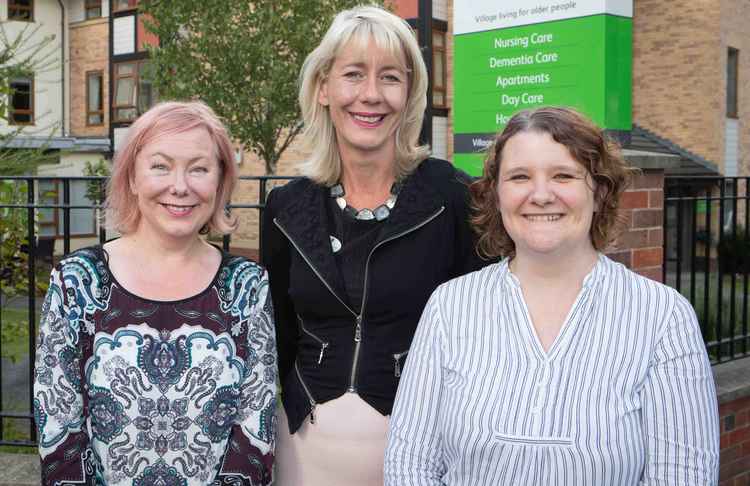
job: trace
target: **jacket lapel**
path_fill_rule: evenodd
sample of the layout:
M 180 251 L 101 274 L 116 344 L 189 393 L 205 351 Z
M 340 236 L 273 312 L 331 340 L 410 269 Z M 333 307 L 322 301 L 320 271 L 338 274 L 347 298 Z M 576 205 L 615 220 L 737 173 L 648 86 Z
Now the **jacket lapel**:
M 308 181 L 306 185 L 296 194 L 294 200 L 278 213 L 276 220 L 292 240 L 294 245 L 303 253 L 303 257 L 313 266 L 315 271 L 321 276 L 343 302 L 348 302 L 341 274 L 336 263 L 332 250 L 328 230 L 326 204 L 328 195 L 326 188 Z
M 379 242 L 400 234 L 422 223 L 436 213 L 444 203 L 435 189 L 430 186 L 421 174 L 421 166 L 405 178 L 395 208 L 387 220 L 385 226 L 378 239 Z M 428 163 L 426 160 L 423 164 Z

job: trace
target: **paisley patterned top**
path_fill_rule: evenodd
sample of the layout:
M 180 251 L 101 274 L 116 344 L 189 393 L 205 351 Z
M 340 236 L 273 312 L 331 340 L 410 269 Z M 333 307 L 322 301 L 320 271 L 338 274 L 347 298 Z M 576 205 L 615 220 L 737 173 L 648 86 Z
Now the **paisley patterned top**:
M 270 484 L 274 450 L 277 360 L 272 308 L 266 271 L 251 261 L 226 254 L 210 286 L 194 297 L 173 302 L 153 301 L 135 296 L 119 285 L 108 268 L 105 251 L 99 246 L 79 250 L 64 258 L 52 271 L 50 288 L 43 305 L 35 364 L 34 411 L 38 432 L 44 485 L 127 485 L 131 486 L 246 485 Z

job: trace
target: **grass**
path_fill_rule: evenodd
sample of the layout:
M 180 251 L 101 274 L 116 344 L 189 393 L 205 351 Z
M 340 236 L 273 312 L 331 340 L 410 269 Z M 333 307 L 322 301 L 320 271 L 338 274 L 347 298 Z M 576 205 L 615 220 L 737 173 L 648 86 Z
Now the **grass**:
M 704 334 L 704 338 L 708 343 L 715 342 L 720 338 L 723 344 L 710 346 L 709 353 L 713 360 L 718 360 L 719 352 L 723 358 L 738 357 L 750 353 L 750 339 L 736 339 L 733 346 L 727 340 L 733 337 L 747 336 L 750 331 L 750 278 L 745 286 L 745 275 L 723 275 L 721 286 L 722 297 L 720 305 L 718 300 L 719 286 L 718 274 L 714 272 L 708 274 L 708 302 L 705 298 L 706 284 L 705 273 L 699 272 L 695 274 L 695 282 L 691 282 L 691 274 L 686 272 L 682 274 L 680 292 L 692 303 Z M 676 276 L 673 274 L 667 278 L 667 284 L 676 288 Z M 732 289 L 734 281 L 734 299 L 732 299 Z M 691 285 L 695 288 L 694 294 Z
M 3 307 L 1 316 L 2 330 L 0 336 L 1 342 L 0 357 L 8 359 L 14 363 L 29 355 L 28 309 L 22 309 Z

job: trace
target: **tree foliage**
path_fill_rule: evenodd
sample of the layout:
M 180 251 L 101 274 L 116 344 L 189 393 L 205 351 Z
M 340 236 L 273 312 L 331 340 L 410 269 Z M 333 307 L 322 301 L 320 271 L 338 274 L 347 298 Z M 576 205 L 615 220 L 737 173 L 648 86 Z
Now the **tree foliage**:
M 233 137 L 256 153 L 265 163 L 267 173 L 273 173 L 282 154 L 301 130 L 300 117 L 297 105 L 297 77 L 304 58 L 319 42 L 337 11 L 359 4 L 362 0 L 216 0 L 209 2 L 202 0 L 144 0 L 139 7 L 152 18 L 145 26 L 160 38 L 160 47 L 151 48 L 153 81 L 162 98 L 173 99 L 199 98 L 209 104 L 226 122 Z
M 37 35 L 43 24 L 29 24 L 15 34 L 9 34 L 4 24 L 0 23 L 0 122 L 0 126 L 6 125 L 9 120 L 9 104 L 13 91 L 10 83 L 17 78 L 35 75 L 57 68 L 59 64 L 55 56 L 59 47 L 55 45 L 55 35 L 41 36 Z M 17 126 L 0 132 L 0 175 L 17 175 L 30 172 L 39 164 L 52 161 L 52 157 L 47 153 L 45 144 L 35 148 L 21 149 L 9 147 L 10 142 L 22 135 L 33 135 L 43 120 L 43 113 L 38 113 L 36 127 Z M 48 125 L 45 129 L 53 128 Z

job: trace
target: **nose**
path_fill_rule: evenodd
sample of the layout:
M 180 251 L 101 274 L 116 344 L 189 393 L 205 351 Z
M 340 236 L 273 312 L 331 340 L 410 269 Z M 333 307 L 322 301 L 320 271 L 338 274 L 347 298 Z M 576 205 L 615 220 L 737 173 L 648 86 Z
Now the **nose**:
M 186 179 L 186 173 L 182 170 L 176 170 L 173 174 L 172 183 L 170 189 L 170 193 L 177 196 L 185 196 L 188 192 L 188 187 Z
M 376 75 L 368 75 L 362 84 L 360 92 L 360 97 L 363 102 L 372 103 L 378 103 L 382 98 L 382 96 L 379 83 Z
M 534 179 L 531 197 L 531 202 L 538 205 L 543 206 L 553 202 L 555 198 L 555 196 L 550 185 L 549 181 L 540 178 L 535 180 Z

